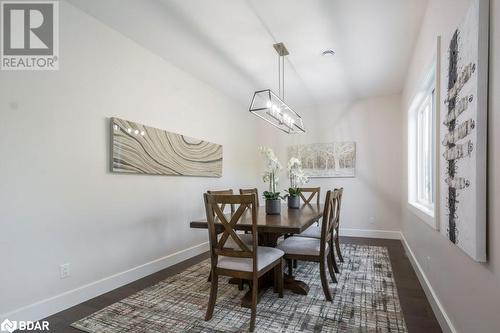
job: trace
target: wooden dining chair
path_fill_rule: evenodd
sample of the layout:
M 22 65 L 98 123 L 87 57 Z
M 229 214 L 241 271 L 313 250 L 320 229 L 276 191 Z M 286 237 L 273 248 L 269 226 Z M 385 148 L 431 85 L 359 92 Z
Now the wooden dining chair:
M 335 226 L 333 230 L 332 240 L 333 244 L 329 244 L 331 245 L 329 249 L 332 253 L 330 254 L 334 255 L 333 251 L 335 247 L 335 249 L 340 262 L 345 262 L 340 251 L 339 224 L 340 226 L 340 214 L 341 204 L 342 200 L 343 188 L 338 189 L 334 189 L 337 191 L 337 200 L 338 200 L 336 216 Z M 295 236 L 300 237 L 305 237 L 321 239 L 321 228 L 319 225 L 313 224 L 302 233 Z M 334 269 L 336 273 L 339 273 L 339 270 L 335 260 L 333 260 Z
M 207 190 L 208 195 L 209 194 L 222 195 L 233 195 L 234 193 L 232 189 L 227 189 L 229 190 Z M 235 211 L 235 209 L 234 204 L 231 204 L 230 207 L 231 211 L 231 215 L 233 215 Z M 222 205 L 221 206 L 223 213 L 226 205 L 224 204 Z
M 207 190 L 208 195 L 209 194 L 222 195 L 233 195 L 234 193 L 232 189 L 228 189 L 226 190 Z M 251 235 L 241 235 L 240 237 L 245 244 L 250 245 L 252 244 L 252 239 Z M 237 244 L 230 238 L 226 243 L 226 246 L 232 248 L 236 248 Z M 230 210 L 231 216 L 234 215 L 235 211 L 235 206 L 234 204 L 230 204 Z M 243 290 L 243 280 L 240 279 L 238 282 L 238 286 L 239 290 Z M 220 204 L 220 208 L 223 213 L 225 210 L 226 204 Z M 211 280 L 211 276 L 210 273 L 206 281 L 210 282 Z
M 339 229 L 340 225 L 340 214 L 342 202 L 343 191 L 343 187 L 339 189 L 338 190 L 338 210 L 336 218 L 337 218 L 335 229 L 335 235 L 334 233 L 335 238 L 334 241 L 338 258 L 341 263 L 343 263 L 344 259 L 341 252 L 340 245 Z
M 300 197 L 302 198 L 303 202 L 304 205 L 313 203 L 312 201 L 316 196 L 316 204 L 320 205 L 320 192 L 321 188 L 319 187 L 315 187 L 313 188 L 299 188 L 300 192 Z M 305 195 L 305 194 L 307 193 L 308 194 L 307 199 Z
M 254 188 L 250 189 L 241 189 L 239 190 L 240 194 L 255 194 L 257 199 L 256 203 L 258 207 L 259 205 L 259 197 L 258 190 L 257 188 Z
M 299 194 L 303 202 L 303 205 L 307 205 L 312 203 L 312 201 L 316 196 L 316 204 L 319 205 L 320 203 L 320 194 L 321 188 L 319 187 L 314 187 L 310 188 L 299 188 L 300 191 Z M 293 271 L 292 270 L 292 264 L 293 264 L 293 268 L 297 268 L 297 260 L 293 260 L 293 263 L 291 262 L 287 262 L 287 264 L 289 268 L 289 272 Z M 291 235 L 285 235 L 285 239 L 286 238 L 293 236 L 293 234 L 289 234 Z M 309 195 L 306 197 L 305 193 Z M 319 222 L 317 225 L 319 226 Z
M 209 236 L 211 265 L 211 283 L 209 301 L 205 319 L 209 321 L 212 317 L 216 301 L 218 285 L 218 277 L 222 275 L 251 281 L 252 302 L 251 309 L 250 332 L 254 330 L 255 326 L 256 310 L 258 299 L 258 279 L 270 270 L 274 270 L 274 287 L 280 298 L 283 297 L 283 279 L 282 260 L 284 252 L 276 248 L 258 246 L 256 195 L 220 195 L 204 194 Z M 243 214 L 248 208 L 251 215 L 252 225 L 252 246 L 246 245 L 240 238 L 241 234 L 236 233 L 235 229 Z M 224 204 L 240 205 L 229 220 L 220 207 Z M 215 226 L 215 217 L 217 217 L 224 229 L 222 237 L 218 239 Z M 231 237 L 239 248 L 229 248 L 225 246 L 226 242 Z
M 320 276 L 325 297 L 328 301 L 332 301 L 332 297 L 329 289 L 325 266 L 327 266 L 330 276 L 334 283 L 337 282 L 334 271 L 333 264 L 334 257 L 330 250 L 332 237 L 336 219 L 338 200 L 338 191 L 332 191 L 330 189 L 327 193 L 325 203 L 322 222 L 321 223 L 321 239 L 293 236 L 286 239 L 277 247 L 285 252 L 285 260 L 295 260 L 319 262 Z

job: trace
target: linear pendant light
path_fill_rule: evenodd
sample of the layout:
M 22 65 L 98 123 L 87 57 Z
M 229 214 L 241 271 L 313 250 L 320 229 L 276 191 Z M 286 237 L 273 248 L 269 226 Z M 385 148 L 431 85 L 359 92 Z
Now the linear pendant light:
M 255 91 L 250 106 L 249 111 L 255 115 L 263 119 L 286 133 L 291 134 L 305 133 L 305 131 L 302 118 L 284 102 L 284 62 L 285 56 L 290 54 L 283 43 L 279 43 L 272 45 L 278 54 L 278 71 L 279 83 L 278 96 L 270 89 Z

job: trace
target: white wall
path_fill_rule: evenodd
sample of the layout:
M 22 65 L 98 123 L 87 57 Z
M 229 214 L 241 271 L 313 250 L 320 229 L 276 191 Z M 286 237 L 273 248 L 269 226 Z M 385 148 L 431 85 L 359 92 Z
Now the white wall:
M 0 255 L 1 259 L 0 286 L 0 315 L 32 304 L 205 242 L 207 238 L 206 231 L 189 229 L 188 221 L 203 216 L 202 193 L 207 190 L 260 184 L 259 155 L 257 148 L 267 138 L 273 141 L 274 132 L 269 129 L 259 132 L 261 121 L 249 114 L 247 105 L 238 104 L 65 2 L 60 2 L 60 70 L 52 72 L 0 72 L 0 173 L 2 177 L 0 184 Z M 109 169 L 109 119 L 112 115 L 156 127 L 222 144 L 224 149 L 223 178 L 176 177 L 110 174 Z M 63 281 L 59 277 L 59 265 L 63 263 L 71 263 L 71 276 Z M 29 314 L 36 316 L 59 310 L 43 304 Z M 199 246 L 187 254 L 191 255 L 207 249 Z M 92 294 L 84 290 L 82 298 Z
M 308 185 L 315 186 L 321 186 L 323 190 L 339 187 L 345 187 L 343 203 L 342 222 L 341 228 L 354 229 L 390 231 L 396 231 L 396 236 L 400 229 L 401 211 L 401 188 L 402 166 L 400 157 L 403 147 L 401 139 L 401 130 L 400 95 L 391 95 L 353 101 L 333 101 L 326 107 L 321 108 L 318 115 L 318 131 L 315 138 L 316 142 L 355 141 L 357 146 L 356 178 L 313 178 Z M 382 237 L 393 237 L 390 233 L 377 233 Z
M 500 221 L 500 208 L 498 204 L 500 197 L 500 137 L 500 97 L 498 93 L 500 86 L 500 0 L 490 0 L 490 60 L 489 91 L 488 194 L 489 215 L 488 220 L 488 263 L 482 264 L 474 261 L 440 234 L 429 227 L 409 210 L 403 201 L 403 234 L 430 284 L 433 291 L 445 314 L 449 317 L 448 324 L 442 316 L 437 315 L 442 325 L 448 331 L 447 325 L 451 323 L 451 329 L 461 333 L 474 332 L 494 333 L 500 331 L 500 245 L 500 229 L 497 222 Z M 413 94 L 431 61 L 435 48 L 435 39 L 437 35 L 448 36 L 461 20 L 470 3 L 469 0 L 436 0 L 430 2 L 422 26 L 419 38 L 409 70 L 402 101 L 402 114 L 406 115 Z M 407 121 L 406 116 L 402 120 L 402 125 L 405 129 L 402 140 L 406 142 L 406 131 Z M 406 164 L 406 145 L 403 160 Z M 402 190 L 406 193 L 407 184 L 405 183 Z

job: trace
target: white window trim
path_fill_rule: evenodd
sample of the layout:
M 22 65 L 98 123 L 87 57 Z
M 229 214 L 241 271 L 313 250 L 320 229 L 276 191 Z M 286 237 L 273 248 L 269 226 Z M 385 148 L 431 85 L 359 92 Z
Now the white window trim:
M 407 208 L 420 219 L 433 228 L 439 230 L 438 219 L 439 210 L 438 182 L 437 184 L 439 170 L 437 157 L 439 137 L 437 132 L 439 116 L 440 87 L 439 82 L 439 66 L 440 38 L 438 38 L 438 44 L 437 56 L 433 59 L 432 64 L 413 99 L 412 103 L 408 111 L 408 193 Z M 416 183 L 417 178 L 415 146 L 416 148 L 416 122 L 417 110 L 432 88 L 435 92 L 434 105 L 434 131 L 435 135 L 434 150 L 436 155 L 434 161 L 434 206 L 430 207 L 420 204 L 415 197 L 417 184 Z M 434 82 L 433 87 L 430 85 Z

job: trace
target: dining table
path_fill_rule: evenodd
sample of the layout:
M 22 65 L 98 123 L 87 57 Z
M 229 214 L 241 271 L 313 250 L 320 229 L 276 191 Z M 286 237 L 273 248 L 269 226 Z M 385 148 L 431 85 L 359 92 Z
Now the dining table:
M 267 214 L 264 206 L 257 207 L 257 222 L 258 242 L 259 246 L 277 247 L 279 238 L 283 236 L 301 233 L 322 217 L 324 206 L 323 204 L 303 204 L 297 209 L 288 208 L 284 203 L 281 208 L 281 213 L 276 215 L 271 215 Z M 284 279 L 284 288 L 290 290 L 295 293 L 305 295 L 309 292 L 309 287 L 305 282 L 295 279 L 295 277 L 285 274 Z M 251 231 L 252 223 L 251 213 L 248 208 L 243 214 L 235 227 L 236 230 L 247 231 Z M 274 274 L 266 274 L 259 279 L 259 294 L 269 287 L 273 286 L 274 282 Z M 208 223 L 206 218 L 190 221 L 190 228 L 208 229 Z M 241 305 L 245 307 L 250 307 L 251 303 L 251 293 L 249 290 L 242 299 Z M 222 233 L 224 228 L 220 221 L 215 221 L 216 233 Z M 239 283 L 235 279 L 231 279 L 229 283 Z

